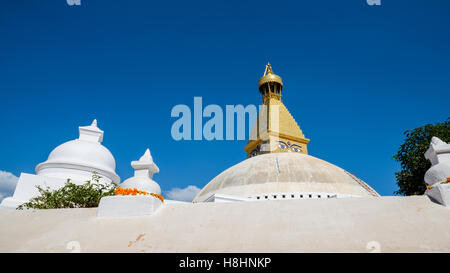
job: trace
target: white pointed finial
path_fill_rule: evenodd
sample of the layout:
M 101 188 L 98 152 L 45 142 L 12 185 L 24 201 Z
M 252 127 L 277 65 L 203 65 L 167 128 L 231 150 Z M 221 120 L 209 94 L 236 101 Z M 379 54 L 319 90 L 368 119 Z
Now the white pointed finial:
M 430 143 L 430 147 L 428 149 L 424 154 L 426 159 L 430 160 L 430 161 L 433 166 L 439 163 L 440 162 L 446 161 L 450 161 L 450 144 L 447 143 L 441 140 L 440 138 L 433 136 Z M 425 181 L 428 183 L 426 179 Z
M 154 162 L 149 150 L 148 148 L 138 161 L 132 161 L 131 164 L 135 171 L 144 170 L 146 170 L 146 174 L 151 178 L 152 177 L 154 173 L 158 173 L 159 172 L 159 168 L 157 166 Z M 136 174 L 137 176 L 137 171 Z
M 143 155 L 139 160 L 141 162 L 153 162 L 153 160 L 149 149 L 147 147 L 147 149 Z
M 86 126 L 80 126 L 79 129 L 80 134 L 79 139 L 90 141 L 102 143 L 103 137 L 104 132 L 97 127 L 97 121 L 95 118 L 91 124 L 92 125 Z
M 438 145 L 447 144 L 439 138 L 434 136 L 433 136 L 431 140 L 431 144 L 436 145 Z

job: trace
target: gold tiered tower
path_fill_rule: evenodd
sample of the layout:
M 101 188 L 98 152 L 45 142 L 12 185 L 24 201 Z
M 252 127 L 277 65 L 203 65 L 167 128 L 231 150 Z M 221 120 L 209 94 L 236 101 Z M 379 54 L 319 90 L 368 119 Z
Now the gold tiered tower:
M 261 107 L 257 121 L 250 134 L 249 140 L 244 149 L 247 153 L 247 158 L 266 153 L 294 152 L 307 154 L 307 145 L 309 141 L 304 135 L 298 124 L 281 101 L 281 94 L 283 85 L 281 77 L 273 73 L 270 63 L 268 63 L 263 76 L 259 81 L 259 90 L 263 97 L 263 103 Z

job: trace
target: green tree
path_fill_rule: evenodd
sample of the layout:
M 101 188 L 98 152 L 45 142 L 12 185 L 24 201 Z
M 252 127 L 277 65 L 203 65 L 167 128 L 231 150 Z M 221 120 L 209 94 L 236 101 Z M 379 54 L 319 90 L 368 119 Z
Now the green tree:
M 424 154 L 429 147 L 432 137 L 435 136 L 446 142 L 450 142 L 450 117 L 445 122 L 433 124 L 429 124 L 412 130 L 408 130 L 404 133 L 406 137 L 405 142 L 400 147 L 397 154 L 392 157 L 401 163 L 401 171 L 396 173 L 396 179 L 399 190 L 395 192 L 396 194 L 407 195 L 422 195 L 426 189 L 426 185 L 424 179 L 425 172 L 431 167 L 431 163 L 424 156 Z
M 39 186 L 37 186 L 40 195 L 17 207 L 18 210 L 24 209 L 47 209 L 70 208 L 81 208 L 98 207 L 101 198 L 105 196 L 110 196 L 115 194 L 115 189 L 117 185 L 113 183 L 109 184 L 100 183 L 100 176 L 95 173 L 93 173 L 91 180 L 86 181 L 86 183 L 81 185 L 74 184 L 68 179 L 64 186 L 56 190 L 50 190 L 49 186 L 45 189 Z

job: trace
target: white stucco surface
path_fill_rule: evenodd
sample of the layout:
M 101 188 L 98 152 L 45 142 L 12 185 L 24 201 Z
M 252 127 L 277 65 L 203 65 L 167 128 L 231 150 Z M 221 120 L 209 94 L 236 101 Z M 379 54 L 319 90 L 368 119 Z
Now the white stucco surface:
M 322 199 L 219 203 L 202 203 L 188 204 L 178 203 L 164 204 L 151 216 L 120 218 L 96 218 L 97 209 L 72 209 L 29 211 L 17 211 L 0 209 L 0 252 L 68 252 L 67 243 L 74 241 L 79 242 L 81 252 L 369 252 L 368 246 L 379 244 L 381 252 L 450 252 L 450 209 L 432 202 L 425 196 L 413 197 L 371 197 L 332 199 Z
M 431 190 L 426 190 L 426 195 L 427 195 L 433 200 L 447 207 L 450 207 L 450 184 L 442 184 L 436 183 Z
M 432 187 L 427 187 L 425 194 L 429 196 L 434 200 L 445 206 L 450 207 L 450 185 L 448 179 L 450 176 L 450 144 L 447 143 L 436 137 L 432 137 L 429 149 L 426 151 L 425 156 L 430 161 L 432 165 L 425 174 L 424 179 L 427 184 Z
M 436 137 L 432 137 L 432 140 L 429 148 L 426 152 L 424 156 L 430 161 L 432 165 L 429 170 L 425 173 L 424 179 L 427 184 L 431 186 L 441 182 L 446 181 L 447 177 L 450 177 L 450 144 L 444 142 L 440 139 Z
M 32 198 L 40 195 L 37 186 L 39 186 L 44 189 L 49 188 L 53 190 L 63 187 L 68 180 L 51 177 L 47 177 L 33 174 L 21 173 L 13 195 L 13 196 L 5 198 L 1 203 L 0 207 L 5 207 L 14 209 L 18 206 L 28 201 Z
M 380 196 L 371 187 L 361 180 L 337 166 L 315 157 L 309 155 L 298 153 L 270 153 L 253 157 L 245 160 L 225 170 L 208 183 L 197 195 L 194 199 L 194 202 L 203 202 L 213 194 L 222 194 L 245 197 L 275 193 L 318 193 L 322 192 L 326 193 L 342 195 L 363 196 Z
M 148 216 L 154 214 L 162 204 L 162 201 L 155 197 L 150 196 L 138 195 L 134 196 L 132 195 L 126 196 L 118 195 L 116 196 L 108 196 L 101 198 L 97 212 L 97 217 L 117 217 L 140 216 Z

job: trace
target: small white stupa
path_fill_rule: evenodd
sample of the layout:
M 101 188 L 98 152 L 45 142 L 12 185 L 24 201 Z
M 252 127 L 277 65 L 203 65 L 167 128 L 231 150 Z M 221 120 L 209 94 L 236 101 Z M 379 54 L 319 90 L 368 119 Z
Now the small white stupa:
M 159 169 L 155 163 L 154 163 L 149 149 L 147 149 L 143 156 L 137 161 L 132 161 L 130 165 L 134 168 L 135 172 L 134 176 L 124 181 L 120 186 L 121 188 L 128 189 L 134 189 L 134 188 L 150 193 L 161 194 L 161 188 L 156 182 L 152 180 L 154 174 L 159 172 Z
M 36 186 L 40 186 L 44 188 L 49 187 L 53 190 L 64 186 L 68 178 L 73 183 L 78 184 L 82 184 L 91 179 L 94 172 L 101 176 L 100 183 L 120 183 L 120 178 L 115 172 L 115 159 L 109 150 L 102 145 L 104 132 L 97 127 L 97 120 L 94 119 L 91 125 L 79 127 L 79 138 L 64 143 L 55 148 L 49 155 L 47 160 L 37 165 L 35 169 L 36 174 L 21 173 L 20 177 L 13 196 L 6 198 L 2 201 L 1 206 L 6 207 L 14 208 L 39 194 Z
M 428 196 L 433 200 L 445 206 L 450 207 L 450 144 L 446 143 L 437 137 L 432 137 L 429 149 L 426 152 L 424 157 L 431 161 L 432 166 L 425 174 L 424 179 L 427 185 L 426 195 Z
M 163 201 L 161 194 L 161 188 L 156 182 L 152 180 L 154 174 L 159 172 L 159 167 L 154 163 L 149 149 L 147 149 L 143 156 L 137 161 L 132 161 L 131 165 L 135 170 L 134 176 L 124 181 L 116 191 L 117 195 L 104 197 L 100 201 L 97 213 L 97 217 L 119 217 L 142 216 L 147 216 L 151 215 L 162 205 Z

